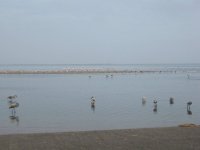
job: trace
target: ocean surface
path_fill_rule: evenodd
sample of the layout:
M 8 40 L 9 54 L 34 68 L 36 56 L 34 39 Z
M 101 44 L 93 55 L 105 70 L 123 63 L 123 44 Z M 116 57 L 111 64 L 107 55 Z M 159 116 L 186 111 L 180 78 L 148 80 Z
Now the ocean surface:
M 153 69 L 173 71 L 172 73 L 142 73 L 136 74 L 132 73 L 122 74 L 114 74 L 111 76 L 103 73 L 99 74 L 45 74 L 36 74 L 32 75 L 22 74 L 4 74 L 0 75 L 0 134 L 25 133 L 50 132 L 77 131 L 118 129 L 137 128 L 162 127 L 175 126 L 185 123 L 191 123 L 200 124 L 200 64 L 170 64 L 134 65 L 130 64 L 126 65 L 66 65 L 0 65 L 0 70 L 49 70 L 62 69 L 71 67 L 76 68 L 107 68 L 149 70 Z M 10 109 L 7 97 L 11 95 L 15 95 L 19 96 L 14 101 L 18 102 L 19 106 L 16 110 L 15 118 L 12 118 L 12 110 Z M 95 108 L 92 108 L 90 102 L 92 96 L 96 97 L 96 103 Z M 188 115 L 187 104 L 190 100 L 192 104 L 190 107 L 191 114 Z M 155 98 L 157 101 L 157 112 L 153 111 Z M 142 105 L 142 97 L 146 96 L 146 103 Z M 170 96 L 174 98 L 174 104 L 169 103 Z M 188 78 L 188 73 L 191 76 Z

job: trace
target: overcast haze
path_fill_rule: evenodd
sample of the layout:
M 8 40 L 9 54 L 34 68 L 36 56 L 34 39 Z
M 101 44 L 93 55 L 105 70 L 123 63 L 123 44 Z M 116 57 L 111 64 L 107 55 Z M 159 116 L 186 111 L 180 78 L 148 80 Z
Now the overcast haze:
M 0 0 L 0 64 L 78 64 L 82 63 L 86 64 L 91 63 L 133 63 L 200 63 L 200 0 L 69 0 Z

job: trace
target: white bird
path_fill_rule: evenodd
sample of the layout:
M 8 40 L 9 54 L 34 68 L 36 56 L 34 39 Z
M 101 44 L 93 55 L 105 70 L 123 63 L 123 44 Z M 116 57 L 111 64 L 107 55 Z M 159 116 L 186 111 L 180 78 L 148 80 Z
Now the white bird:
M 145 104 L 146 102 L 146 97 L 144 95 L 142 98 L 142 104 Z

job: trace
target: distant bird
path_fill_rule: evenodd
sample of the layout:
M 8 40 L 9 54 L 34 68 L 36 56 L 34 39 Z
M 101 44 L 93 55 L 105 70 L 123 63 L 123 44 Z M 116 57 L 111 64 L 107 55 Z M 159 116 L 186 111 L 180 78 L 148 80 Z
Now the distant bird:
M 187 107 L 188 105 L 189 109 L 192 104 L 192 102 L 190 100 L 188 103 L 187 101 Z
M 96 101 L 94 97 L 92 95 L 91 100 L 91 107 L 95 107 L 95 105 Z
M 157 104 L 157 100 L 154 100 L 153 103 L 156 104 Z
M 191 104 L 192 106 L 192 102 L 190 101 L 188 102 L 187 103 L 187 113 L 190 115 L 192 115 L 192 111 L 190 109 Z
M 190 105 L 191 107 L 192 103 L 190 100 L 188 103 L 187 101 L 187 110 L 190 110 Z
M 88 76 L 90 78 L 93 76 Z
M 110 75 L 106 75 L 106 78 L 110 77 L 108 76 Z
M 157 100 L 154 100 L 153 103 L 154 103 L 154 107 L 153 111 L 156 112 L 157 112 Z
M 14 102 L 10 103 L 9 109 L 12 109 L 12 116 L 15 116 L 16 110 L 15 112 L 15 108 L 19 107 L 19 103 L 17 102 Z
M 144 95 L 142 98 L 142 104 L 145 104 L 146 102 L 146 97 Z
M 171 96 L 169 100 L 170 104 L 174 104 L 174 98 L 172 97 Z

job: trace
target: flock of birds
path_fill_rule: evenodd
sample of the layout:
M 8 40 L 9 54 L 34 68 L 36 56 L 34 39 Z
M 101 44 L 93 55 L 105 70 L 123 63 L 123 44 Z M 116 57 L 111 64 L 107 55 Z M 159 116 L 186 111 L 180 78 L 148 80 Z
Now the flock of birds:
M 192 102 L 190 101 L 188 102 L 187 103 L 187 113 L 190 115 L 192 115 L 192 111 L 190 109 L 191 104 L 192 106 Z M 156 112 L 157 112 L 157 100 L 155 100 L 153 101 L 154 105 L 153 111 Z M 147 102 L 146 101 L 147 98 L 143 96 L 142 99 L 142 103 L 143 105 Z M 170 104 L 174 104 L 174 98 L 172 97 L 170 97 L 169 102 Z
M 192 111 L 190 109 L 191 104 L 192 106 L 192 102 L 190 101 L 188 102 L 187 103 L 187 113 L 190 115 L 192 115 Z M 96 100 L 93 95 L 91 98 L 91 108 L 95 108 Z M 157 112 L 157 102 L 158 104 L 157 100 L 154 100 L 153 102 L 154 106 L 153 111 L 156 112 Z M 147 99 L 144 95 L 142 98 L 142 103 L 143 105 L 146 104 Z M 174 104 L 174 98 L 172 97 L 170 97 L 169 102 L 170 104 Z
M 107 78 L 111 77 L 109 78 L 113 78 L 114 75 L 112 74 L 110 75 L 106 74 L 105 77 Z M 90 76 L 89 74 L 88 78 L 92 78 L 91 74 Z
M 17 95 L 12 95 L 14 96 L 8 96 L 8 99 L 9 109 L 11 109 L 12 116 L 11 114 L 10 118 L 12 119 L 16 119 L 16 110 L 15 110 L 18 106 L 19 108 L 19 103 L 16 101 L 13 100 L 17 98 Z M 187 103 L 187 112 L 190 116 L 192 113 L 192 111 L 190 109 L 191 104 L 192 106 L 192 102 L 190 101 L 188 102 Z M 91 99 L 91 108 L 93 108 L 94 109 L 96 104 L 96 100 L 94 96 L 92 96 Z M 156 112 L 157 112 L 157 102 L 158 104 L 157 100 L 155 100 L 153 101 L 154 105 L 153 111 Z M 142 104 L 144 105 L 146 103 L 147 99 L 144 95 L 142 98 Z M 169 102 L 170 104 L 174 104 L 174 98 L 172 97 L 170 97 Z

